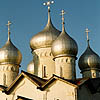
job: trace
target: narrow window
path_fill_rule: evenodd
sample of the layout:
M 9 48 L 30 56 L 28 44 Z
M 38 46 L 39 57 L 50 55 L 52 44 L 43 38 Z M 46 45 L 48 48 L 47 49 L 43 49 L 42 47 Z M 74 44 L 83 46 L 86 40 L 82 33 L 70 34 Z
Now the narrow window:
M 6 87 L 6 76 L 4 72 L 3 77 L 3 83 Z
M 63 77 L 62 67 L 60 67 L 60 77 Z
M 44 66 L 44 77 L 46 77 L 46 66 Z
M 43 66 L 43 78 L 46 78 L 46 66 Z

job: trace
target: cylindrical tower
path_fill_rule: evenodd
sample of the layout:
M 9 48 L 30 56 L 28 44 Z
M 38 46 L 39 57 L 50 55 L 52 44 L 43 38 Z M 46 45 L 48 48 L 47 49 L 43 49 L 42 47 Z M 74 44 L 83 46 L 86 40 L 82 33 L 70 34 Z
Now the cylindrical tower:
M 88 35 L 87 37 L 87 41 L 88 45 L 84 53 L 80 56 L 78 64 L 79 64 L 79 67 L 81 71 L 83 77 L 95 78 L 100 77 L 100 58 L 91 48 L 89 42 Z M 87 34 L 89 32 L 87 28 L 86 30 Z
M 76 77 L 76 72 L 75 67 L 76 63 L 75 65 L 76 56 L 78 51 L 78 47 L 77 44 L 74 39 L 73 39 L 66 33 L 64 25 L 64 13 L 65 13 L 63 9 L 62 12 L 62 31 L 61 33 L 55 41 L 53 42 L 52 47 L 52 52 L 54 56 L 55 64 L 55 71 L 56 75 L 57 75 L 64 78 L 71 80 L 74 80 Z
M 60 33 L 60 31 L 55 28 L 52 23 L 50 16 L 50 4 L 53 2 L 48 1 L 50 2 L 44 3 L 44 4 L 48 6 L 48 20 L 47 24 L 43 30 L 37 34 L 33 36 L 31 40 L 30 41 L 30 48 L 31 46 L 34 62 L 34 66 L 36 66 L 35 68 L 37 67 L 37 69 L 35 69 L 35 76 L 36 75 L 42 78 L 48 79 L 49 78 L 53 75 L 51 74 L 54 74 L 54 69 L 55 65 L 53 60 L 53 56 L 51 52 L 51 46 L 53 41 L 57 38 Z
M 19 72 L 19 68 L 22 58 L 21 52 L 15 47 L 11 41 L 10 36 L 10 32 L 9 25 L 11 24 L 8 20 L 8 25 L 7 23 L 8 27 L 8 39 L 5 45 L 1 48 L 0 49 L 0 85 L 8 86 L 11 85 L 11 84 L 17 76 Z

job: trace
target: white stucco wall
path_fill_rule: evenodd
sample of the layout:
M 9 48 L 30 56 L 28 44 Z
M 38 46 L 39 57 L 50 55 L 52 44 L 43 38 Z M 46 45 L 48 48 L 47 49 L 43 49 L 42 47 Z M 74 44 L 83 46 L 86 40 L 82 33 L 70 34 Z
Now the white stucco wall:
M 45 91 L 47 92 L 46 97 L 47 95 L 47 100 L 76 100 L 75 97 L 76 99 L 75 92 L 75 87 L 72 86 L 61 81 L 57 80 L 57 81 L 50 85 Z M 46 99 L 45 98 L 45 100 L 46 100 Z
M 16 87 L 16 88 L 12 94 L 15 94 L 14 99 L 15 100 L 16 100 L 17 96 L 20 96 L 28 98 L 35 100 L 44 100 L 42 99 L 43 97 L 42 93 L 39 89 L 38 90 L 36 85 L 35 85 L 30 81 L 26 78 Z
M 34 50 L 33 56 L 34 56 L 35 71 L 35 75 L 36 75 L 42 78 L 49 79 L 49 78 L 53 76 L 51 75 L 55 73 L 55 63 L 53 59 L 54 58 L 51 52 L 51 48 L 42 48 Z M 46 71 L 45 74 L 46 72 L 46 77 L 43 76 L 44 72 L 44 68 L 43 70 L 44 66 L 46 67 Z

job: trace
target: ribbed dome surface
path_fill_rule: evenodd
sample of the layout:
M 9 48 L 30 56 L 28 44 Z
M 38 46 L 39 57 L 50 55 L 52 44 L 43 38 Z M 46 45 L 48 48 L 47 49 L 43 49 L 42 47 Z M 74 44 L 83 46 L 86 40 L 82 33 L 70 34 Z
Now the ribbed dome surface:
M 78 62 L 80 70 L 84 70 L 89 68 L 93 69 L 91 68 L 96 68 L 100 69 L 100 57 L 89 47 L 91 46 L 88 46 L 84 53 L 83 53 L 79 59 L 79 62 Z
M 34 64 L 33 60 L 28 64 L 27 71 L 28 72 L 32 74 L 34 74 Z
M 10 40 L 8 40 L 5 45 L 1 48 L 0 49 L 0 64 L 18 64 L 19 65 L 20 64 L 22 59 L 22 55 L 20 51 L 16 48 Z
M 51 47 L 53 41 L 57 38 L 60 33 L 60 31 L 56 29 L 53 25 L 51 21 L 50 14 L 50 12 L 48 12 L 48 22 L 45 28 L 40 32 L 33 36 L 31 40 L 30 41 L 30 46 L 32 50 L 39 49 L 40 48 Z
M 58 36 L 58 38 L 53 42 L 52 47 L 52 52 L 54 56 L 54 57 L 65 56 L 76 56 L 78 51 L 78 47 L 77 44 L 74 39 L 72 39 L 66 32 L 64 28 L 64 31 L 61 32 L 60 36 Z

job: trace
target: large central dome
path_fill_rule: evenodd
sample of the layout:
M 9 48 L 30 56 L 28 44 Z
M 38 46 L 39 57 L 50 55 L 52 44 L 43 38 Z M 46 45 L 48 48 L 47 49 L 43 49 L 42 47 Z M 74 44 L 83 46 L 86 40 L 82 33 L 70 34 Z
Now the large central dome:
M 56 29 L 53 25 L 51 21 L 50 15 L 50 11 L 48 11 L 48 22 L 45 28 L 40 32 L 33 36 L 31 40 L 30 41 L 30 46 L 32 50 L 38 49 L 41 48 L 51 47 L 53 41 L 57 38 L 60 33 L 60 31 Z

